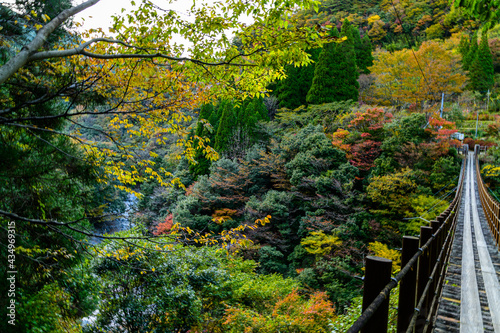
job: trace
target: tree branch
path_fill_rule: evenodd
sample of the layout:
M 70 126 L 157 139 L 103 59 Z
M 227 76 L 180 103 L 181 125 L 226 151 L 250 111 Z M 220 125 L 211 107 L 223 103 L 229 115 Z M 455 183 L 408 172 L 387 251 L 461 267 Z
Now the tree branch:
M 35 54 L 37 50 L 41 48 L 46 41 L 49 35 L 53 32 L 65 21 L 70 17 L 92 6 L 101 0 L 89 0 L 79 5 L 68 9 L 67 9 L 62 12 L 46 25 L 40 29 L 34 39 L 27 45 L 23 47 L 19 53 L 12 58 L 4 65 L 0 69 L 0 84 L 3 83 L 14 74 L 29 61 L 31 57 Z
M 86 218 L 83 218 L 69 222 L 61 222 L 50 220 L 45 220 L 33 219 L 22 217 L 14 213 L 7 212 L 2 210 L 0 210 L 0 214 L 10 218 L 16 220 L 33 223 L 36 224 L 47 225 L 68 226 L 68 225 L 76 223 Z
M 161 58 L 177 62 L 191 62 L 196 64 L 214 67 L 217 66 L 228 65 L 238 67 L 244 66 L 247 67 L 256 67 L 256 64 L 246 63 L 232 63 L 233 60 L 239 57 L 249 56 L 248 55 L 242 54 L 234 57 L 227 61 L 213 62 L 207 62 L 187 57 L 174 57 L 160 52 L 148 54 L 129 54 L 125 53 L 111 54 L 102 54 L 86 51 L 85 49 L 93 44 L 103 42 L 113 44 L 120 44 L 129 48 L 139 49 L 136 47 L 126 43 L 124 41 L 106 38 L 94 38 L 73 49 L 63 50 L 54 50 L 35 53 L 29 57 L 28 61 L 45 60 L 43 59 L 68 57 L 78 55 L 83 55 L 91 58 L 102 59 L 150 59 Z M 262 48 L 251 53 L 255 53 L 263 50 Z

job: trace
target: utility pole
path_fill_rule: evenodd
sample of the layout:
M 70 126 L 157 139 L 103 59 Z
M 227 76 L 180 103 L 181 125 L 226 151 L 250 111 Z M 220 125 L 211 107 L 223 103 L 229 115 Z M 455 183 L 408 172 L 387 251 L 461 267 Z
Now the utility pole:
M 476 123 L 475 138 L 477 138 L 478 125 L 479 111 L 477 108 L 476 104 L 474 102 L 475 111 L 476 109 L 477 118 Z
M 443 116 L 443 112 L 444 100 L 444 91 L 442 94 L 441 106 L 440 111 L 440 118 L 444 117 Z
M 489 101 L 490 91 L 488 88 L 487 97 L 487 112 L 489 112 Z

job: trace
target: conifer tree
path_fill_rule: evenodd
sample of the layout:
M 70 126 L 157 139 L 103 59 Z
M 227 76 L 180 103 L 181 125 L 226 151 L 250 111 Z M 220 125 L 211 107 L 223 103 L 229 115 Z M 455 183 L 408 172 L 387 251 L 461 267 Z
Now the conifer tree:
M 478 49 L 477 36 L 477 31 L 472 37 L 470 41 L 469 46 L 467 53 L 463 58 L 462 62 L 464 71 L 465 70 L 469 70 L 477 54 Z
M 362 54 L 362 47 L 363 47 L 360 33 L 358 28 L 352 25 L 351 30 L 352 38 L 353 38 L 352 42 L 354 46 L 356 57 L 356 63 L 358 67 L 358 70 L 360 70 L 360 61 Z
M 255 128 L 258 121 L 261 120 L 261 112 L 260 107 L 263 106 L 260 98 L 255 98 L 250 100 L 245 100 L 241 107 L 237 109 L 237 127 L 247 133 L 253 132 L 254 128 Z
M 209 138 L 212 145 L 214 140 L 215 135 L 214 126 L 209 120 L 213 114 L 217 111 L 213 104 L 204 104 L 201 108 L 199 114 L 199 118 L 195 133 L 194 134 L 201 137 Z M 201 175 L 208 174 L 211 163 L 205 156 L 201 149 L 196 149 L 196 151 L 194 159 L 196 160 L 197 164 L 190 164 L 189 169 L 192 174 L 196 176 Z M 202 120 L 209 122 L 212 126 L 212 130 L 210 131 L 206 128 L 206 124 Z
M 458 48 L 460 55 L 461 53 L 462 59 L 462 67 L 464 70 L 468 70 L 466 62 L 468 53 L 470 48 L 469 36 L 463 35 L 462 34 Z
M 220 100 L 216 106 L 214 106 L 213 110 L 210 115 L 208 119 L 213 128 L 213 130 L 214 136 L 217 132 L 219 123 L 222 116 L 222 112 L 226 103 L 229 101 L 225 100 Z
M 263 100 L 262 98 L 255 98 L 251 100 L 250 100 L 246 109 L 245 113 L 250 115 L 256 120 L 251 124 L 254 124 L 250 126 L 255 126 L 256 122 L 261 121 L 270 121 L 269 116 Z M 246 127 L 249 127 L 248 123 Z
M 287 77 L 285 79 L 278 82 L 276 91 L 279 102 L 279 107 L 285 107 L 290 109 L 294 109 L 303 104 L 304 104 L 305 96 L 301 95 L 300 92 L 301 85 L 300 78 L 301 67 L 297 67 L 292 65 L 289 65 L 285 68 Z M 310 65 L 306 67 L 312 67 L 314 70 L 314 66 Z
M 336 63 L 341 56 L 337 43 L 331 43 L 324 46 L 318 58 L 318 61 L 315 67 L 313 80 L 310 88 L 307 94 L 306 99 L 307 103 L 312 104 L 318 104 L 327 103 L 335 101 L 334 97 L 336 86 L 336 79 L 334 75 Z M 339 31 L 334 27 L 332 34 L 333 37 L 339 37 Z
M 196 130 L 196 135 L 201 136 L 207 136 L 211 138 L 213 138 L 214 134 L 212 129 L 212 131 L 207 130 L 204 124 L 201 120 L 206 120 L 204 121 L 210 122 L 209 119 L 210 119 L 212 114 L 215 110 L 213 109 L 215 109 L 213 104 L 209 103 L 210 104 L 204 104 L 201 108 L 199 114 L 199 118 Z
M 372 46 L 370 39 L 368 35 L 365 35 L 361 41 L 361 48 L 358 56 L 358 52 L 356 55 L 357 63 L 359 71 L 364 74 L 369 74 L 370 72 L 368 68 L 372 66 L 373 65 Z
M 313 82 L 306 98 L 308 103 L 313 104 L 318 104 L 349 100 L 357 101 L 359 84 L 357 81 L 359 75 L 356 64 L 356 57 L 352 27 L 348 20 L 344 20 L 340 36 L 348 39 L 340 43 L 331 43 L 324 47 L 321 53 L 316 66 Z M 334 28 L 332 35 L 335 37 L 339 36 L 338 31 Z
M 351 100 L 356 101 L 358 100 L 358 94 L 359 84 L 357 80 L 359 76 L 356 64 L 356 56 L 354 44 L 353 27 L 347 19 L 342 23 L 341 33 L 341 37 L 347 37 L 347 40 L 339 44 L 338 47 L 342 56 L 337 60 L 340 60 L 336 63 L 335 70 L 333 74 L 336 79 L 337 87 L 335 91 L 335 101 Z
M 469 69 L 470 84 L 470 88 L 483 94 L 487 94 L 485 93 L 494 86 L 494 73 L 492 57 L 490 49 L 488 43 L 488 39 L 485 32 L 482 37 L 481 42 L 478 48 L 477 53 Z
M 276 92 L 280 103 L 280 107 L 285 107 L 290 109 L 294 109 L 307 104 L 306 96 L 311 86 L 314 75 L 315 65 L 318 59 L 321 49 L 314 49 L 308 51 L 309 54 L 314 63 L 304 66 L 297 67 L 292 65 L 289 65 L 286 70 L 287 78 L 277 83 Z
M 226 100 L 221 102 L 219 108 L 221 116 L 218 123 L 217 131 L 215 137 L 214 148 L 218 151 L 223 151 L 229 145 L 232 132 L 236 128 L 237 122 L 237 113 L 234 107 L 233 101 Z

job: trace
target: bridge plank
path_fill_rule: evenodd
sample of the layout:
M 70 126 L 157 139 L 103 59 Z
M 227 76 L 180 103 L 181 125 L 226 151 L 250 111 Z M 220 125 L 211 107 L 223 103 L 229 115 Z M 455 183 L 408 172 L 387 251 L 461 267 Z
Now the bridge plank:
M 460 319 L 460 332 L 467 332 L 476 333 L 484 332 L 479 296 L 474 257 L 472 237 L 471 212 L 471 194 L 472 164 L 471 156 L 469 153 L 469 162 L 467 168 L 464 223 L 463 230 L 462 263 L 462 268 L 461 275 L 462 281 L 461 296 Z

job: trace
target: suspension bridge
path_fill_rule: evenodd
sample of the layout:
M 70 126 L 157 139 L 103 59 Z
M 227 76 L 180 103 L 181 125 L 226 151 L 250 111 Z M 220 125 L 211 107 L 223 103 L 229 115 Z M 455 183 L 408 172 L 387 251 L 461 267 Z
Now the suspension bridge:
M 458 185 L 455 196 L 449 207 L 426 226 L 421 227 L 420 237 L 403 237 L 401 271 L 395 276 L 391 276 L 392 261 L 376 257 L 367 257 L 365 263 L 364 291 L 363 296 L 363 313 L 350 328 L 347 332 L 380 333 L 389 331 L 388 319 L 389 297 L 391 290 L 399 285 L 399 300 L 397 312 L 397 325 L 390 330 L 397 333 L 458 332 L 474 333 L 485 332 L 500 332 L 500 204 L 489 193 L 481 177 L 478 156 L 485 149 L 477 145 L 470 152 L 467 145 L 460 149 L 464 156 Z

